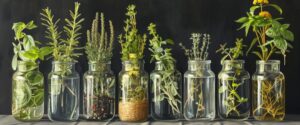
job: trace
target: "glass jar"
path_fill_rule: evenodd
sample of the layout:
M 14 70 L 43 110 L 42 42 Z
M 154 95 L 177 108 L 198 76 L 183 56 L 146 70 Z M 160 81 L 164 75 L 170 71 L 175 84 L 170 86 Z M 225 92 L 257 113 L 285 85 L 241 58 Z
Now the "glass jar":
M 281 121 L 284 119 L 285 115 L 285 79 L 284 75 L 280 70 L 280 61 L 278 60 L 270 60 L 268 61 L 257 61 L 256 64 L 257 65 L 256 70 L 252 77 L 253 85 L 252 101 L 253 117 L 257 120 L 264 120 Z
M 140 60 L 138 61 L 132 60 L 134 61 L 124 61 L 122 66 L 122 70 L 119 74 L 119 84 L 120 88 L 119 95 L 120 93 L 119 102 L 119 117 L 121 121 L 134 122 L 139 122 L 146 121 L 148 117 L 148 110 L 149 106 L 148 99 L 148 75 L 144 70 L 144 62 Z
M 22 121 L 36 121 L 41 119 L 44 113 L 44 76 L 39 70 L 38 64 L 31 62 L 24 61 L 20 61 L 18 62 L 17 71 L 13 74 L 12 83 L 12 116 L 16 119 Z
M 218 76 L 219 81 L 218 88 L 218 114 L 221 119 L 241 120 L 245 120 L 248 119 L 250 112 L 250 76 L 248 72 L 244 69 L 244 63 L 246 63 L 242 60 L 226 60 L 222 62 L 223 69 L 222 67 L 222 69 Z
M 84 75 L 83 96 L 83 115 L 84 119 L 89 120 L 110 120 L 114 117 L 115 113 L 115 78 L 114 74 L 110 68 L 110 62 L 89 62 L 89 71 L 87 71 Z
M 151 95 L 152 99 L 151 104 L 151 116 L 156 120 L 178 120 L 181 118 L 182 106 L 182 85 L 181 87 L 182 82 L 181 73 L 175 69 L 167 70 L 165 70 L 163 63 L 159 61 L 154 64 L 156 64 L 155 69 L 150 75 L 151 83 Z
M 215 103 L 215 76 L 210 67 L 211 61 L 209 60 L 204 61 L 194 60 L 189 60 L 188 63 L 188 70 L 184 75 L 184 87 L 183 91 L 184 95 L 183 98 L 184 102 L 184 106 L 183 113 L 186 120 L 214 120 L 216 114 Z
M 48 76 L 49 81 L 48 88 L 48 116 L 50 120 L 55 121 L 74 121 L 78 120 L 79 116 L 79 89 L 80 79 L 79 75 L 75 70 L 75 63 L 73 62 L 61 62 L 55 61 L 53 62 L 52 63 L 52 71 Z

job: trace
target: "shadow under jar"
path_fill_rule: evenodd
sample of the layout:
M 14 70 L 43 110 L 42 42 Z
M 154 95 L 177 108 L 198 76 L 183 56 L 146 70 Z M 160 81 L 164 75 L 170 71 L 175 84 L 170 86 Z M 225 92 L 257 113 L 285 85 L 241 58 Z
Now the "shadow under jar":
M 182 88 L 181 83 L 182 85 L 181 73 L 175 69 L 174 70 L 164 71 L 163 63 L 159 61 L 159 62 L 154 63 L 156 64 L 155 69 L 150 75 L 151 85 L 151 95 L 152 99 L 151 104 L 151 116 L 156 120 L 178 120 L 181 118 L 182 106 Z
M 223 67 L 221 71 L 218 76 L 219 81 L 218 88 L 218 114 L 221 119 L 240 120 L 244 120 L 248 119 L 250 112 L 250 76 L 248 72 L 244 69 L 244 63 L 246 63 L 242 60 L 236 60 L 232 61 L 230 60 L 226 60 L 222 62 Z
M 79 75 L 75 70 L 75 63 L 73 62 L 59 62 L 55 61 L 53 62 L 52 63 L 52 71 L 48 76 L 49 83 L 48 88 L 48 116 L 50 120 L 55 121 L 74 121 L 78 120 L 79 116 L 79 89 L 80 79 Z
M 110 62 L 89 62 L 89 71 L 88 71 L 84 74 L 83 97 L 83 115 L 84 119 L 89 120 L 110 120 L 114 117 L 115 113 L 115 78 L 114 74 L 110 68 Z
M 189 60 L 188 63 L 188 70 L 184 75 L 184 87 L 183 92 L 184 94 L 183 99 L 184 101 L 183 114 L 186 120 L 214 120 L 215 118 L 216 113 L 215 104 L 215 76 L 210 67 L 211 61 L 209 60 L 204 61 L 196 60 Z
M 120 89 L 119 94 L 119 117 L 121 121 L 132 122 L 142 122 L 147 120 L 148 118 L 148 110 L 149 106 L 148 99 L 148 76 L 147 72 L 144 71 L 144 62 L 141 60 L 135 60 L 131 61 L 124 61 L 122 66 L 122 70 L 119 74 L 119 83 Z
M 253 117 L 257 120 L 262 120 L 281 121 L 284 119 L 285 115 L 285 79 L 284 75 L 280 70 L 280 61 L 278 60 L 271 60 L 267 61 L 257 61 L 256 64 L 256 71 L 252 77 L 253 86 L 252 101 Z
M 12 116 L 16 119 L 22 121 L 36 121 L 40 120 L 43 116 L 44 112 L 44 76 L 39 70 L 38 64 L 32 63 L 34 62 L 19 61 L 18 63 L 18 67 L 17 71 L 13 74 L 12 83 Z

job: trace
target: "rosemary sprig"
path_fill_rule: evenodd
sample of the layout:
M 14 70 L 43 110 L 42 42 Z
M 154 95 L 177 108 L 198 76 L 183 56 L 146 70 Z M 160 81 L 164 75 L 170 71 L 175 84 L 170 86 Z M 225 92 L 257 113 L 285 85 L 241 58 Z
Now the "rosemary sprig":
M 51 10 L 48 8 L 43 9 L 42 13 L 41 14 L 42 25 L 46 27 L 47 29 L 46 34 L 46 38 L 50 40 L 49 45 L 53 50 L 52 55 L 55 61 L 69 62 L 76 61 L 75 58 L 82 54 L 76 53 L 75 50 L 82 49 L 78 47 L 81 33 L 79 32 L 81 28 L 81 23 L 85 20 L 79 16 L 82 16 L 79 12 L 80 3 L 76 2 L 75 3 L 75 7 L 74 11 L 69 11 L 71 18 L 69 19 L 67 18 L 64 20 L 66 24 L 63 28 L 63 32 L 64 32 L 66 36 L 65 40 L 61 38 L 61 33 L 63 33 L 59 31 L 58 26 L 57 26 L 60 20 L 61 19 L 54 21 L 54 15 L 53 15 Z
M 90 31 L 89 29 L 87 32 L 87 43 L 85 49 L 85 51 L 89 60 L 89 61 L 98 62 L 106 62 L 111 60 L 113 54 L 112 52 L 113 48 L 114 34 L 114 28 L 111 20 L 109 20 L 110 36 L 109 40 L 108 38 L 108 34 L 105 30 L 105 20 L 104 15 L 102 12 L 100 15 L 101 25 L 101 30 L 102 31 L 98 32 L 99 22 L 99 14 L 97 13 L 96 12 L 96 16 L 92 23 L 92 27 Z
M 121 51 L 122 57 L 122 61 L 130 60 L 133 57 L 130 57 L 130 55 L 134 55 L 133 59 L 134 58 L 141 59 L 143 58 L 144 49 L 146 42 L 147 38 L 145 34 L 144 35 L 140 35 L 136 26 L 137 25 L 136 20 L 136 15 L 137 13 L 135 9 L 135 5 L 129 5 L 127 9 L 128 12 L 125 15 L 129 17 L 125 21 L 124 33 L 119 35 L 119 43 L 121 44 L 122 52 Z

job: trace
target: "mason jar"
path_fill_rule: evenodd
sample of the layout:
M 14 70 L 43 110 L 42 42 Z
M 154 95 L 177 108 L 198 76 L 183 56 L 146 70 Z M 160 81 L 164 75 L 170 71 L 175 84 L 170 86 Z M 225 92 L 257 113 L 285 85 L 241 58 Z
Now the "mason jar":
M 79 89 L 80 79 L 79 75 L 75 70 L 75 63 L 73 62 L 61 62 L 55 61 L 53 62 L 52 63 L 52 71 L 48 76 L 49 83 L 48 84 L 48 116 L 50 120 L 55 121 L 74 121 L 78 120 L 79 116 L 79 93 L 80 87 Z
M 152 96 L 151 105 L 151 116 L 156 120 L 178 120 L 181 118 L 182 110 L 182 78 L 181 73 L 175 69 L 174 65 L 174 69 L 166 70 L 165 69 L 163 62 L 159 61 L 155 63 L 155 70 L 150 74 L 151 88 L 151 98 Z
M 196 60 L 189 60 L 188 63 L 188 70 L 184 75 L 184 90 L 183 88 L 184 97 L 183 95 L 184 105 L 183 114 L 186 120 L 214 120 L 216 114 L 215 103 L 215 76 L 210 67 L 211 61 L 209 60 L 204 61 Z
M 245 61 L 241 60 L 226 60 L 222 62 L 222 69 L 218 76 L 219 81 L 218 88 L 218 114 L 221 119 L 240 120 L 244 120 L 248 119 L 250 112 L 250 76 L 248 72 L 244 69 L 244 65 Z
M 89 120 L 110 120 L 114 117 L 115 113 L 115 78 L 114 74 L 110 68 L 111 63 L 109 62 L 89 62 L 89 69 L 84 75 L 83 80 L 84 78 L 83 93 L 83 115 L 84 119 Z
M 17 71 L 13 74 L 12 81 L 12 116 L 16 119 L 22 121 L 36 121 L 40 120 L 43 116 L 44 112 L 44 78 L 43 74 L 39 71 L 39 68 L 38 63 L 31 62 L 27 61 L 18 61 Z
M 257 61 L 256 64 L 256 71 L 253 75 L 252 78 L 253 86 L 252 101 L 253 117 L 257 120 L 262 120 L 281 121 L 284 119 L 285 115 L 285 79 L 284 75 L 280 70 L 280 61 L 278 60 L 270 60 L 268 61 Z
M 144 62 L 141 60 L 133 60 L 129 61 L 123 61 L 122 64 L 122 69 L 120 73 L 119 74 L 119 83 L 120 89 L 119 94 L 119 117 L 121 121 L 132 122 L 139 122 L 146 121 L 148 117 L 148 110 L 149 106 L 148 99 L 148 75 L 144 70 Z

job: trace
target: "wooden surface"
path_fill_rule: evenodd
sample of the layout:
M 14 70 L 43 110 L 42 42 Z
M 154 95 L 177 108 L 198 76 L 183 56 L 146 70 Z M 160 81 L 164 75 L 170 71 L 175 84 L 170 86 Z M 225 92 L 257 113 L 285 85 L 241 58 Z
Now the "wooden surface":
M 256 121 L 252 120 L 244 121 L 222 121 L 218 120 L 210 122 L 206 121 L 192 122 L 183 121 L 173 122 L 153 121 L 149 121 L 141 123 L 126 123 L 118 121 L 118 119 L 115 119 L 110 122 L 90 122 L 86 121 L 70 122 L 52 122 L 48 120 L 45 118 L 38 122 L 22 122 L 15 120 L 12 116 L 8 115 L 0 115 L 0 125 L 300 125 L 300 115 L 289 115 L 287 116 L 285 121 L 281 122 L 276 122 Z

